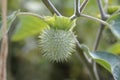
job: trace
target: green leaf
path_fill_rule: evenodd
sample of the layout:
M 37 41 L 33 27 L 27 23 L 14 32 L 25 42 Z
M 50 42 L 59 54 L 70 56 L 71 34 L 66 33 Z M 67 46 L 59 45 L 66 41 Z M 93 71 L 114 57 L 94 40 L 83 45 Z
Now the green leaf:
M 95 60 L 95 61 L 101 65 L 113 74 L 115 80 L 120 80 L 120 57 L 111 53 L 105 52 L 95 51 L 97 52 L 90 52 L 88 47 L 84 45 L 81 45 L 81 49 L 86 53 L 87 53 L 88 56 L 92 56 L 90 57 Z
M 17 14 L 19 11 L 17 11 L 13 12 L 10 16 L 7 17 L 7 33 L 11 27 L 11 26 L 13 22 L 16 18 Z M 0 21 L 0 41 L 2 37 L 2 31 L 1 27 L 2 25 L 2 21 Z
M 120 80 L 120 57 L 116 55 L 106 52 L 95 52 L 91 53 L 92 58 L 96 60 L 96 59 L 100 61 L 101 60 L 104 62 L 106 62 L 101 64 L 101 62 L 98 64 L 100 64 L 108 69 L 108 70 L 112 72 L 113 75 L 115 80 Z M 110 65 L 109 66 L 109 64 L 110 64 Z M 107 67 L 108 67 L 109 68 L 107 68 Z
M 62 16 L 57 16 L 55 15 L 52 17 L 49 16 L 45 17 L 45 20 L 50 26 L 52 28 L 64 30 L 70 30 L 74 28 L 76 24 L 76 20 L 71 20 L 70 18 Z
M 113 34 L 119 39 L 120 39 L 120 14 L 115 14 L 117 15 L 114 15 L 107 20 L 107 22 L 111 25 L 110 28 Z
M 120 43 L 117 43 L 109 47 L 107 51 L 111 53 L 118 54 L 120 54 Z
M 97 58 L 99 57 L 93 56 L 93 52 L 92 54 L 89 49 L 86 45 L 82 44 L 81 47 L 82 50 L 86 53 L 88 57 L 93 59 L 98 63 L 100 64 L 109 71 L 111 71 L 111 68 L 109 63 L 102 59 Z
M 110 72 L 111 72 L 111 67 L 109 63 L 104 60 L 98 58 L 94 58 L 94 59 L 97 63 L 101 65 Z
M 112 69 L 112 72 L 115 79 L 116 80 L 120 80 L 120 62 L 119 62 L 115 65 L 114 66 Z
M 23 15 L 19 15 L 20 23 L 19 23 L 15 32 L 12 38 L 13 41 L 19 41 L 25 39 L 27 37 L 32 36 L 38 34 L 43 30 L 44 30 L 44 29 L 49 27 L 43 20 L 43 19 L 33 15 L 29 14 L 25 15 L 24 13 Z

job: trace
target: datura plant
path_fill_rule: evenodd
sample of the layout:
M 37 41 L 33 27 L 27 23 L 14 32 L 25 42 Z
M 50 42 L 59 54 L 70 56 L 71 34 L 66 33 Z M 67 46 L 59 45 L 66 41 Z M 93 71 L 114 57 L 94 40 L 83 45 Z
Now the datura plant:
M 103 2 L 101 2 L 102 0 L 96 0 L 97 2 L 96 4 L 98 5 L 100 13 L 99 12 L 100 17 L 99 18 L 82 13 L 85 7 L 90 0 L 81 0 L 83 1 L 81 5 L 80 2 L 82 1 L 78 0 L 74 0 L 75 5 L 74 10 L 74 14 L 70 17 L 66 17 L 61 14 L 55 7 L 51 2 L 50 0 L 42 0 L 42 1 L 50 11 L 52 14 L 56 14 L 54 16 L 50 16 L 44 17 L 34 13 L 27 12 L 23 12 L 17 11 L 7 18 L 7 32 L 12 28 L 14 31 L 14 33 L 11 39 L 13 42 L 23 40 L 28 37 L 38 35 L 39 33 L 39 41 L 38 39 L 39 45 L 40 53 L 42 53 L 43 57 L 53 62 L 60 62 L 67 61 L 71 57 L 73 53 L 77 54 L 77 58 L 82 61 L 84 66 L 85 66 L 89 76 L 90 80 L 100 80 L 99 77 L 99 75 L 97 71 L 96 63 L 100 64 L 102 66 L 112 74 L 115 80 L 120 80 L 120 57 L 117 55 L 115 55 L 120 52 L 120 6 L 115 6 L 109 7 L 108 2 L 109 0 L 104 0 Z M 76 20 L 78 17 L 82 17 L 96 21 L 100 23 L 100 27 L 98 33 L 98 35 L 96 35 L 96 39 L 95 42 L 93 46 L 93 50 L 91 52 L 89 49 L 83 42 L 83 44 L 79 43 L 78 39 L 76 37 L 77 33 L 76 36 L 73 32 L 73 30 L 76 25 Z M 111 33 L 118 41 L 117 43 L 108 49 L 108 51 L 95 51 L 97 50 L 99 46 L 100 40 L 102 36 L 103 31 L 107 29 L 109 29 L 109 30 Z M 16 17 L 20 18 L 19 19 L 19 22 L 16 29 L 16 27 L 15 26 L 15 30 L 12 26 L 11 26 Z M 105 7 L 101 4 L 104 2 L 108 4 L 104 4 L 106 5 L 106 9 L 102 8 Z M 0 35 L 0 40 L 2 40 L 3 36 L 4 35 Z M 0 27 L 2 27 L 2 21 L 0 21 Z M 0 33 L 2 33 L 2 28 L 0 28 Z M 97 27 L 99 26 L 97 25 L 93 25 Z M 85 24 L 85 22 L 80 24 Z M 91 30 L 90 26 L 89 29 L 90 30 Z M 87 34 L 86 31 L 85 34 Z M 115 54 L 112 53 L 117 53 Z
M 51 27 L 48 28 L 43 30 L 39 37 L 40 38 L 39 43 L 39 44 L 41 51 L 42 52 L 44 57 L 52 61 L 60 62 L 61 61 L 67 61 L 75 50 L 75 42 L 74 38 L 73 34 L 74 35 L 72 31 L 71 31 L 72 29 L 75 25 L 75 21 L 73 21 L 66 17 L 60 16 L 56 16 L 56 15 L 52 17 L 49 17 L 45 18 L 45 22 Z

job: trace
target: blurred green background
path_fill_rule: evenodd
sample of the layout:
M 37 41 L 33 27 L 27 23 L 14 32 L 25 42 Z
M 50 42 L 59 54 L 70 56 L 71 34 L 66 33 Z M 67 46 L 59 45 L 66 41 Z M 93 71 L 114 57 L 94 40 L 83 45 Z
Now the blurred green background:
M 87 76 L 87 71 L 81 62 L 73 55 L 70 61 L 63 63 L 52 63 L 42 58 L 41 55 L 38 45 L 38 35 L 40 34 L 33 35 L 35 36 L 28 37 L 25 39 L 18 42 L 11 41 L 11 37 L 13 33 L 14 35 L 14 31 L 10 30 L 9 33 L 9 48 L 8 67 L 8 80 L 90 80 L 88 74 Z M 100 26 L 98 22 L 94 21 L 81 17 L 79 18 L 78 18 L 76 27 L 75 27 L 74 31 L 77 36 L 79 41 L 82 43 L 87 45 L 90 48 L 91 52 L 95 41 L 96 35 Z M 8 15 L 15 11 L 19 9 L 22 11 L 26 11 L 36 13 L 42 16 L 45 16 L 52 15 L 42 2 L 41 0 L 8 0 Z M 69 17 L 74 13 L 74 0 L 50 0 L 61 13 L 63 15 Z M 117 43 L 118 42 L 117 40 L 111 33 L 107 28 L 106 30 L 104 30 L 102 39 L 101 40 L 100 45 L 98 49 L 102 51 L 105 50 L 105 51 L 109 49 L 109 47 Z M 83 13 L 97 17 L 98 17 L 99 13 L 98 7 L 96 1 L 97 0 L 90 0 Z M 100 80 L 114 80 L 111 74 L 99 65 L 97 65 L 99 74 L 100 76 Z M 120 1 L 118 0 L 109 0 L 109 6 L 119 5 L 120 3 Z M 19 19 L 16 19 L 12 25 L 12 26 L 14 29 L 19 22 Z M 81 0 L 82 3 L 83 0 Z M 105 0 L 103 0 L 104 3 Z

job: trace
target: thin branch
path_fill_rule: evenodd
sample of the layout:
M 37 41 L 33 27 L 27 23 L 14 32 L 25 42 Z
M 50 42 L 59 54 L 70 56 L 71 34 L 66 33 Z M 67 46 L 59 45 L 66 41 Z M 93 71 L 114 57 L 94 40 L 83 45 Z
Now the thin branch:
M 100 80 L 99 75 L 97 69 L 96 62 L 94 60 L 92 64 L 93 64 L 93 71 L 95 75 L 96 79 L 96 80 Z
M 111 27 L 108 23 L 100 19 L 96 18 L 95 17 L 84 14 L 82 14 L 79 16 L 85 17 L 90 19 L 95 20 L 109 27 Z
M 81 46 L 79 42 L 75 36 L 73 34 L 74 39 L 76 42 L 78 50 L 79 53 L 77 53 L 75 54 L 79 61 L 82 62 L 83 66 L 84 65 L 88 72 L 88 74 L 90 78 L 90 80 L 97 80 L 93 69 L 91 64 L 86 57 L 84 53 L 81 49 Z
M 99 45 L 102 35 L 103 29 L 104 31 L 105 24 L 101 23 L 101 25 L 99 29 L 98 34 L 95 41 L 95 45 L 93 47 L 93 51 L 96 51 Z M 104 22 L 107 18 L 106 14 L 103 8 L 103 6 L 101 0 L 97 0 L 98 6 L 100 11 L 101 17 L 101 18 Z M 97 80 L 100 80 L 97 69 L 96 62 L 94 61 L 92 62 L 93 66 L 94 72 L 96 75 Z
M 79 15 L 80 17 L 80 0 L 74 0 L 74 14 L 69 18 L 72 20 L 78 17 Z
M 1 44 L 0 58 L 1 59 L 0 62 L 1 60 L 0 65 L 0 80 L 7 80 L 7 76 L 6 67 L 7 61 L 8 47 L 8 38 L 6 33 L 7 31 L 7 27 L 6 29 L 7 25 L 7 0 L 1 0 L 2 2 L 1 1 L 2 5 L 1 3 L 2 7 L 2 23 L 3 21 L 2 28 L 2 36 L 3 36 Z
M 102 23 L 99 29 L 96 39 L 95 44 L 93 48 L 93 51 L 97 50 L 97 49 L 99 45 L 100 40 L 102 35 L 102 33 L 104 29 L 105 24 Z M 100 11 L 101 17 L 101 18 L 104 22 L 107 18 L 106 19 L 106 14 L 103 8 L 103 6 L 101 0 L 97 0 L 98 6 Z
M 84 14 L 80 14 L 81 17 L 85 17 L 99 22 L 102 24 L 103 24 L 109 27 L 110 28 L 112 27 L 106 22 L 98 18 L 88 15 Z M 71 20 L 75 19 L 76 18 L 80 16 L 77 16 L 73 15 L 71 18 Z
M 77 16 L 75 14 L 71 16 L 70 19 L 73 20 L 77 18 Z
M 87 71 L 88 77 L 89 75 L 90 80 L 97 80 L 93 71 L 92 66 L 90 63 L 89 64 L 85 57 L 83 52 L 80 51 L 80 49 L 77 50 L 80 52 L 75 54 L 79 61 L 82 62 L 82 63 Z
M 108 25 L 106 26 L 110 27 L 110 25 L 104 21 L 100 19 L 87 15 L 83 14 L 80 15 L 84 17 L 85 17 L 98 21 L 103 25 Z M 100 80 L 99 77 L 96 66 L 96 64 L 93 60 L 92 65 L 93 63 L 93 71 L 96 79 L 94 80 Z M 97 47 L 99 43 L 99 40 L 101 38 L 101 34 L 102 34 L 100 29 L 100 32 L 98 33 L 99 37 L 98 35 L 97 40 L 95 44 L 95 50 L 96 48 L 97 50 L 96 46 Z M 99 39 L 98 39 L 98 38 L 99 38 Z
M 98 6 L 100 11 L 101 17 L 102 20 L 106 20 L 106 14 L 103 7 L 101 0 L 97 0 Z
M 80 14 L 81 17 L 85 17 L 99 22 L 102 24 L 103 24 L 109 27 L 110 28 L 112 27 L 106 22 L 98 18 L 88 15 L 84 14 Z M 72 21 L 74 19 L 80 16 L 73 15 L 71 18 Z
M 75 10 L 74 8 L 75 12 L 74 10 L 74 15 L 69 18 L 72 20 L 80 16 L 82 12 L 87 4 L 89 0 L 84 0 L 80 6 L 80 1 L 79 0 L 75 0 L 74 5 L 75 3 L 75 8 L 74 6 Z
M 53 15 L 54 13 L 59 16 L 61 16 L 60 12 L 58 11 L 50 1 L 51 0 L 42 0 L 43 2 Z
M 100 40 L 102 36 L 101 36 L 104 29 L 104 25 L 102 23 L 97 34 L 97 36 L 93 47 L 93 51 L 96 51 L 98 47 Z
M 78 16 L 80 15 L 80 0 L 74 0 L 75 2 L 74 3 L 75 7 L 74 11 L 75 10 L 74 14 Z
M 80 13 L 82 13 L 82 12 L 86 6 L 89 0 L 84 0 L 81 5 L 80 9 Z

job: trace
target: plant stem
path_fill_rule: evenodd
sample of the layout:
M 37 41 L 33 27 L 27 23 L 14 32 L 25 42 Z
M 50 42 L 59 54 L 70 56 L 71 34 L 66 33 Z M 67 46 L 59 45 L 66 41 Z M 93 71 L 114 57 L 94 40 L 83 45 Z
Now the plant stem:
M 93 48 L 93 51 L 97 50 L 97 49 L 99 45 L 100 40 L 102 35 L 102 33 L 104 29 L 105 24 L 102 23 L 99 29 L 96 39 L 95 44 Z M 104 21 L 107 19 L 106 16 L 105 12 L 103 8 L 101 0 L 97 0 L 97 1 L 99 8 L 101 16 L 101 19 Z
M 106 20 L 106 14 L 103 7 L 101 0 L 97 0 L 98 6 L 100 11 L 101 17 L 102 20 Z
M 111 26 L 106 22 L 100 19 L 90 16 L 85 14 L 81 14 L 80 16 L 85 17 L 90 19 L 95 20 L 109 27 Z
M 105 26 L 111 27 L 108 23 L 102 20 L 92 16 L 84 14 L 80 14 L 81 17 L 85 17 L 99 22 L 102 24 L 107 25 Z M 72 21 L 74 19 L 80 16 L 73 15 L 71 18 Z
M 96 80 L 100 80 L 99 75 L 97 70 L 96 63 L 94 60 L 92 63 L 93 67 L 93 71 L 96 78 Z
M 75 9 L 73 10 L 75 10 L 74 14 L 77 16 L 81 15 L 80 14 L 80 8 L 79 10 L 80 6 L 80 0 L 75 0 L 74 4 L 75 2 Z
M 102 35 L 102 33 L 104 29 L 105 25 L 101 23 L 101 25 L 98 32 L 96 39 L 95 44 L 93 48 L 93 51 L 96 51 L 99 45 Z M 101 17 L 101 18 L 104 22 L 107 18 L 106 14 L 103 8 L 103 6 L 101 0 L 97 0 L 98 6 L 100 11 Z M 97 69 L 96 62 L 94 61 L 92 62 L 93 66 L 94 72 L 96 75 L 97 80 L 100 80 Z
M 89 0 L 84 0 L 81 5 L 80 8 L 80 12 L 81 14 L 87 4 Z
M 72 20 L 76 19 L 78 17 L 74 14 L 69 18 Z
M 70 17 L 71 21 L 72 20 L 80 16 L 82 12 L 87 4 L 88 0 L 84 0 L 80 6 L 80 1 L 79 0 L 75 0 L 74 2 L 75 6 L 74 8 L 74 12 L 73 16 Z
M 78 17 L 79 15 L 80 17 L 80 8 L 79 10 L 80 6 L 80 0 L 74 0 L 74 14 L 69 18 L 72 20 Z
M 93 47 L 93 51 L 96 51 L 99 45 L 102 35 L 103 29 L 104 31 L 104 25 L 102 23 L 101 25 L 98 32 L 95 42 Z M 97 69 L 96 62 L 94 61 L 92 62 L 93 66 L 94 73 L 96 76 L 97 80 L 100 80 L 99 77 Z
M 3 36 L 1 44 L 0 58 L 0 80 L 7 80 L 7 75 L 6 68 L 7 62 L 8 48 L 8 38 L 6 33 L 7 31 L 6 26 L 7 28 L 7 0 L 1 0 L 2 2 L 1 1 L 2 5 L 1 3 L 2 7 L 2 24 L 3 22 L 2 27 L 2 36 Z
M 59 12 L 50 1 L 51 0 L 42 0 L 43 2 L 53 15 L 54 13 L 59 16 L 61 16 L 61 14 Z
M 73 35 L 74 39 L 76 41 L 77 47 L 79 53 L 74 54 L 75 54 L 79 61 L 82 62 L 82 64 L 84 65 L 88 72 L 88 74 L 90 78 L 90 80 L 96 80 L 96 76 L 95 77 L 94 71 L 90 62 L 88 62 L 87 58 L 85 56 L 84 52 L 81 50 L 81 46 L 78 40 L 76 39 L 76 37 Z M 80 54 L 79 53 L 80 53 Z
M 102 36 L 101 36 L 104 29 L 104 25 L 102 23 L 101 25 L 98 30 L 99 30 L 97 34 L 97 35 L 93 49 L 93 51 L 96 51 L 99 45 L 100 40 Z
M 92 61 L 92 65 L 93 66 L 89 68 L 87 67 L 86 67 L 88 71 L 88 72 L 91 77 L 90 76 L 91 79 L 92 80 L 101 80 L 99 78 L 98 71 L 97 70 L 95 61 Z M 75 19 L 75 18 L 80 16 L 90 18 L 88 19 L 92 19 L 100 22 L 101 23 L 110 27 L 110 25 L 102 20 L 88 15 L 83 14 L 79 13 L 81 14 L 79 15 L 74 14 L 71 18 L 72 20 Z M 99 42 L 99 41 L 101 37 L 102 31 L 100 28 L 100 31 L 99 31 L 97 39 L 95 45 L 95 49 L 97 49 Z M 86 66 L 91 65 L 90 63 L 89 65 L 88 59 L 86 62 L 86 58 L 85 55 L 82 54 L 82 57 L 81 56 L 80 54 L 80 58 L 84 58 L 83 59 L 82 62 L 84 59 L 84 65 Z M 82 11 L 86 5 L 88 1 L 89 0 L 85 0 L 82 5 L 80 9 L 81 9 L 81 13 Z M 100 12 L 102 13 L 100 14 L 105 15 L 103 11 Z M 104 16 L 103 19 L 105 19 L 106 19 L 106 16 Z M 79 44 L 78 44 L 78 40 L 77 43 L 79 47 L 80 48 Z M 101 7 L 100 5 L 99 7 Z M 100 9 L 101 11 L 101 8 Z M 88 65 L 86 65 L 86 64 L 87 64 Z M 105 18 L 104 18 L 104 17 L 105 17 Z

